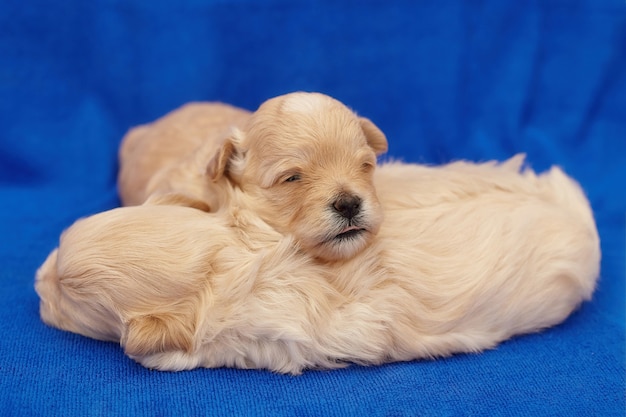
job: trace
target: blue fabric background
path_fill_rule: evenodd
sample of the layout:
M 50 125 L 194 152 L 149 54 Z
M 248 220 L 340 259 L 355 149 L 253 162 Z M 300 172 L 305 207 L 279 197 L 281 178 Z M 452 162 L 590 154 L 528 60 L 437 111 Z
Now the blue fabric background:
M 0 415 L 167 415 L 401 416 L 516 415 L 608 416 L 625 414 L 626 34 L 626 3 L 622 0 L 427 0 L 381 1 L 192 0 L 188 1 L 94 0 L 88 1 L 0 0 Z M 602 273 L 596 296 L 563 324 L 542 333 L 516 338 L 482 354 L 365 368 L 356 366 L 332 372 L 308 372 L 299 377 L 226 369 L 170 373 L 148 371 L 125 357 L 118 346 L 51 329 L 40 323 L 33 284 L 34 272 L 57 242 L 60 232 L 77 218 L 119 205 L 116 188 L 116 152 L 122 135 L 132 125 L 149 121 L 190 100 L 220 100 L 254 110 L 266 98 L 296 90 L 320 91 L 336 97 L 378 124 L 389 135 L 390 156 L 412 162 L 441 163 L 460 158 L 482 161 L 526 151 L 531 165 L 540 170 L 557 163 L 581 182 L 594 207 L 602 240 Z

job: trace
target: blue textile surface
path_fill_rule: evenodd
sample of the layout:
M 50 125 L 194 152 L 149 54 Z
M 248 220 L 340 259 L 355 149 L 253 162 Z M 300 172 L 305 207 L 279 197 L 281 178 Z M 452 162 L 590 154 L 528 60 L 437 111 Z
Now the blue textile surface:
M 0 415 L 164 415 L 418 416 L 502 415 L 623 416 L 625 407 L 626 31 L 626 3 L 622 0 L 434 0 L 364 1 L 140 0 L 42 1 L 0 0 Z M 78 218 L 119 205 L 115 183 L 117 145 L 128 127 L 154 119 L 190 100 L 219 100 L 252 109 L 269 97 L 296 90 L 321 91 L 337 98 L 376 123 L 389 136 L 390 156 L 412 162 L 439 163 L 461 158 L 475 160 L 503 159 L 525 151 L 532 166 L 540 170 L 557 163 L 581 183 L 592 202 L 601 236 L 603 254 L 601 278 L 595 296 L 563 324 L 542 333 L 519 337 L 481 354 L 372 367 L 355 366 L 331 372 L 310 371 L 298 377 L 229 369 L 165 373 L 146 370 L 124 356 L 120 347 L 49 328 L 40 322 L 33 274 L 57 242 L 60 232 Z

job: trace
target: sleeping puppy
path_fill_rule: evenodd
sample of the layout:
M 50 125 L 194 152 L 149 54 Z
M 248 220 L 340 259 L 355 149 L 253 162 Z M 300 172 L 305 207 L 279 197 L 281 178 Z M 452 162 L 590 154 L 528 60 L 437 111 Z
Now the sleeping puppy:
M 213 213 L 172 205 L 148 205 L 115 209 L 78 221 L 62 234 L 59 248 L 53 251 L 37 273 L 36 282 L 42 320 L 52 326 L 94 338 L 119 342 L 127 354 L 148 368 L 178 370 L 206 367 L 266 368 L 277 372 L 297 374 L 309 368 L 334 368 L 348 363 L 373 364 L 444 356 L 459 352 L 479 352 L 515 335 L 537 331 L 561 322 L 584 300 L 591 298 L 599 271 L 599 239 L 588 202 L 577 184 L 555 167 L 542 175 L 521 168 L 521 156 L 500 165 L 457 163 L 435 168 L 396 164 L 384 165 L 385 174 L 376 178 L 386 218 L 373 242 L 348 260 L 330 262 L 311 256 L 295 237 L 278 232 L 257 215 L 250 195 L 237 186 L 227 187 L 232 203 Z M 307 185 L 305 175 L 298 180 L 276 182 L 272 173 L 267 183 L 283 195 L 296 194 Z M 332 164 L 325 175 L 332 176 L 338 167 Z M 246 175 L 235 171 L 237 181 Z M 168 197 L 175 204 L 178 196 Z
M 229 182 L 247 193 L 259 217 L 280 232 L 292 234 L 300 246 L 314 256 L 324 260 L 340 260 L 349 258 L 369 244 L 380 227 L 382 214 L 373 183 L 372 175 L 376 164 L 376 156 L 387 150 L 387 142 L 383 133 L 368 119 L 359 117 L 338 101 L 319 93 L 293 93 L 267 100 L 253 113 L 241 129 L 235 129 L 219 141 L 213 137 L 202 140 L 201 135 L 189 133 L 211 115 L 215 108 L 184 108 L 157 123 L 142 141 L 164 152 L 168 148 L 173 155 L 185 153 L 174 144 L 184 137 L 183 143 L 199 142 L 198 148 L 179 160 L 154 172 L 142 193 L 130 192 L 138 188 L 135 184 L 144 182 L 146 171 L 144 165 L 137 165 L 137 175 L 132 173 L 136 158 L 125 157 L 136 135 L 132 134 L 122 147 L 122 169 L 120 173 L 120 193 L 127 196 L 126 201 L 141 202 L 173 193 L 203 202 L 205 211 L 212 211 L 230 203 L 224 183 Z M 191 127 L 178 127 L 179 121 L 188 120 Z M 167 137 L 172 130 L 177 133 Z M 159 135 L 153 132 L 158 127 Z M 244 116 L 240 111 L 236 117 Z
M 120 146 L 119 159 L 118 191 L 123 205 L 137 205 L 146 201 L 148 184 L 157 173 L 178 164 L 193 153 L 200 144 L 213 144 L 215 151 L 223 138 L 230 133 L 232 127 L 246 123 L 251 115 L 249 111 L 220 103 L 189 103 L 173 111 L 154 122 L 132 128 L 124 137 Z

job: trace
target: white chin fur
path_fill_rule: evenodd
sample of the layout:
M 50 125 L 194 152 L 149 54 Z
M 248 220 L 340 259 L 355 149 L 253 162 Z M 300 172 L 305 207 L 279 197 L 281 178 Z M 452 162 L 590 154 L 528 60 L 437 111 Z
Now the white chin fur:
M 341 260 L 350 258 L 363 249 L 364 249 L 367 244 L 369 232 L 363 232 L 359 235 L 351 238 L 341 239 L 335 239 L 327 241 L 318 247 L 319 257 L 331 260 Z

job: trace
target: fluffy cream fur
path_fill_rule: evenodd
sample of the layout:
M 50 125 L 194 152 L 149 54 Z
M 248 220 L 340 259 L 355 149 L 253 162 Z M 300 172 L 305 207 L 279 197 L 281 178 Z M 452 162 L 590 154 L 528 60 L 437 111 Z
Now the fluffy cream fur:
M 296 374 L 307 368 L 334 368 L 349 362 L 369 364 L 444 356 L 459 352 L 478 352 L 512 336 L 537 331 L 562 321 L 584 300 L 591 298 L 599 271 L 599 240 L 589 204 L 578 185 L 557 168 L 538 176 L 529 169 L 520 172 L 521 156 L 500 165 L 456 163 L 440 167 L 394 164 L 382 165 L 374 179 L 386 218 L 373 242 L 349 259 L 331 262 L 311 256 L 294 234 L 278 232 L 257 215 L 258 193 L 274 193 L 287 199 L 311 185 L 302 180 L 283 183 L 271 164 L 268 187 L 242 191 L 247 173 L 236 160 L 222 173 L 234 179 L 220 183 L 229 202 L 212 215 L 189 207 L 147 205 L 117 209 L 78 221 L 63 234 L 59 246 L 37 272 L 36 289 L 41 298 L 41 319 L 53 326 L 103 340 L 120 341 L 127 354 L 148 368 L 175 370 L 208 367 L 262 368 Z M 174 204 L 195 202 L 188 196 L 155 196 Z M 342 167 L 331 163 L 326 175 L 331 176 Z M 316 208 L 303 204 L 298 209 L 315 212 Z M 289 186 L 289 192 L 271 190 Z M 327 180 L 317 175 L 310 182 Z
M 164 172 L 192 155 L 200 144 L 213 144 L 215 152 L 221 140 L 230 133 L 231 127 L 244 124 L 250 117 L 249 111 L 220 103 L 189 103 L 173 111 L 154 122 L 133 128 L 125 135 L 120 146 L 119 159 L 120 170 L 118 177 L 118 188 L 121 200 L 124 205 L 137 205 L 143 203 L 151 192 L 148 187 L 151 180 L 158 174 L 162 176 Z
M 214 113 L 222 115 L 221 121 L 228 118 L 220 107 L 210 106 L 184 108 L 154 124 L 133 149 L 142 149 L 146 143 L 163 152 L 167 151 L 176 156 L 175 161 L 155 171 L 146 170 L 144 165 L 136 163 L 137 153 L 128 151 L 137 135 L 131 135 L 122 147 L 122 170 L 120 174 L 120 191 L 122 196 L 142 197 L 136 201 L 152 198 L 152 202 L 170 193 L 187 196 L 203 203 L 206 212 L 230 204 L 225 183 L 233 184 L 241 189 L 253 200 L 256 214 L 279 232 L 292 234 L 300 246 L 316 257 L 330 261 L 349 258 L 369 244 L 379 228 L 382 214 L 372 179 L 377 155 L 387 150 L 387 142 L 383 133 L 368 119 L 359 117 L 338 101 L 319 93 L 292 93 L 267 100 L 249 118 L 244 126 L 219 139 L 216 135 L 197 140 L 200 136 L 191 132 L 207 127 L 206 120 L 216 120 Z M 178 149 L 171 143 L 179 140 L 178 134 L 185 136 L 185 143 L 197 142 L 198 147 L 182 158 L 185 149 Z M 162 165 L 163 160 L 152 153 L 144 155 L 151 161 L 150 166 Z M 135 185 L 150 176 L 143 193 L 134 194 Z M 189 122 L 185 129 L 178 123 L 183 121 Z M 137 165 L 135 176 L 128 174 Z
M 216 102 L 186 104 L 153 122 L 130 129 L 120 145 L 118 187 L 122 205 L 140 205 L 154 194 L 164 194 L 173 191 L 180 192 L 205 193 L 204 202 L 216 204 L 220 202 L 214 195 L 220 189 L 208 191 L 195 187 L 196 183 L 189 184 L 189 178 L 204 172 L 206 163 L 208 155 L 215 155 L 224 141 L 229 142 L 234 130 L 238 138 L 246 137 L 247 147 L 279 149 L 282 153 L 298 153 L 300 143 L 323 139 L 337 150 L 358 151 L 349 147 L 364 138 L 378 155 L 388 150 L 385 135 L 370 120 L 358 117 L 341 103 L 324 94 L 297 92 L 272 98 L 261 105 L 254 114 L 247 110 Z M 363 131 L 354 131 L 359 124 Z

